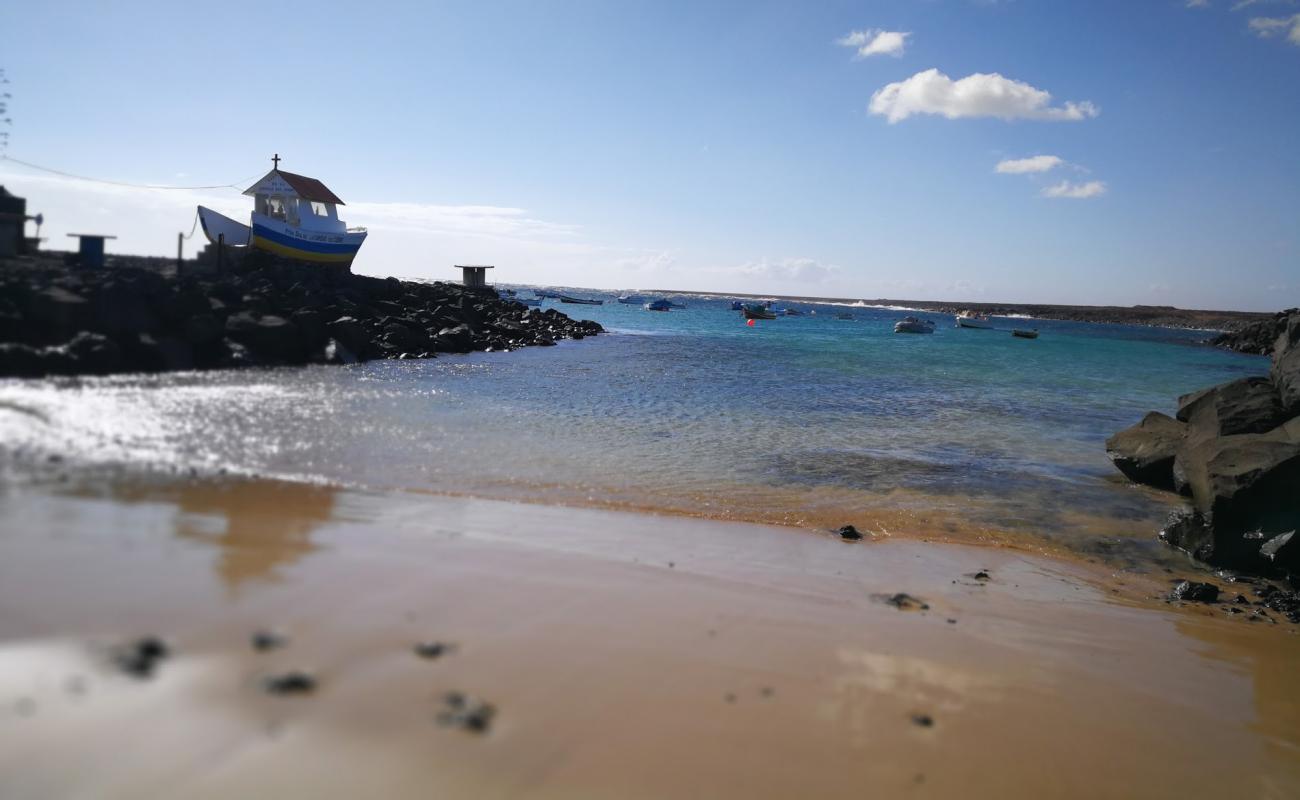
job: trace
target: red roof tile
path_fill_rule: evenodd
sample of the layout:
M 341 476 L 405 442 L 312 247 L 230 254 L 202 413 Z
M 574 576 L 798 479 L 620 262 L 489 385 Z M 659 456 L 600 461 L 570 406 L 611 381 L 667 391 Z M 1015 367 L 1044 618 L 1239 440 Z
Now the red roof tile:
M 277 170 L 275 171 L 290 185 L 301 198 L 311 201 L 331 203 L 339 205 L 344 205 L 343 201 L 317 179 L 283 171 Z

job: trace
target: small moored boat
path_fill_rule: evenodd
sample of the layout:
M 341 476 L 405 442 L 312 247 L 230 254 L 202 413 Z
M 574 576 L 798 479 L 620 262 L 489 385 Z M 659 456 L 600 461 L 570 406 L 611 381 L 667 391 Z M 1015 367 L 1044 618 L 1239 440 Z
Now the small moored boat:
M 977 329 L 992 329 L 992 324 L 989 315 L 971 310 L 964 310 L 956 315 L 956 323 L 958 327 Z
M 1015 337 L 1029 339 L 1036 339 L 1039 335 L 1037 329 L 1013 329 L 1012 336 Z
M 673 308 L 673 304 L 669 301 L 665 299 L 658 299 L 647 303 L 643 306 L 646 310 L 660 312 L 668 312 Z
M 634 295 L 622 295 L 617 298 L 617 302 L 621 304 L 636 305 L 644 303 L 646 299 L 644 296 L 632 294 Z
M 759 304 L 745 304 L 742 308 L 742 313 L 745 319 L 752 319 L 771 320 L 776 319 L 776 314 L 767 307 Z
M 562 295 L 558 298 L 561 303 L 587 305 L 602 305 L 604 301 L 591 299 L 577 298 Z
M 855 320 L 856 318 L 854 314 L 846 312 L 841 312 L 836 314 L 836 319 L 843 320 Z
M 899 333 L 932 334 L 935 330 L 935 325 L 933 321 L 925 319 L 921 319 L 914 316 L 907 316 L 895 323 L 894 332 Z

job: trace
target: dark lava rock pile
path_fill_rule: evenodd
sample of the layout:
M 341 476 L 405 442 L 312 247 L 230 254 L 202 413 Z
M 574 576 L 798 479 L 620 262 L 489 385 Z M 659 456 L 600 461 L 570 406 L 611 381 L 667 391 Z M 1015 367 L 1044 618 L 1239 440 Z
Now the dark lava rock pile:
M 1139 424 L 1113 435 L 1107 442 L 1107 452 L 1118 469 L 1135 481 L 1188 496 L 1191 507 L 1175 515 L 1160 536 L 1168 543 L 1209 564 L 1264 576 L 1300 578 L 1300 489 L 1300 313 L 1290 313 L 1272 347 L 1272 365 L 1269 377 L 1238 379 L 1180 397 L 1176 418 L 1152 411 Z
M 318 363 L 345 363 L 386 358 L 432 358 L 438 353 L 461 353 L 554 344 L 558 339 L 578 339 L 604 331 L 595 321 L 576 321 L 553 309 L 543 311 L 499 298 L 495 290 L 440 283 L 431 284 L 360 276 L 268 257 L 248 257 L 236 274 L 175 278 L 147 269 L 70 270 L 57 260 L 7 262 L 0 271 L 0 377 L 124 373 Z
M 1275 314 L 1270 318 L 1249 323 L 1237 330 L 1229 331 L 1217 335 L 1207 341 L 1211 345 L 1245 353 L 1260 355 L 1270 355 L 1281 334 L 1285 331 L 1290 317 L 1300 311 L 1300 309 L 1292 308 Z

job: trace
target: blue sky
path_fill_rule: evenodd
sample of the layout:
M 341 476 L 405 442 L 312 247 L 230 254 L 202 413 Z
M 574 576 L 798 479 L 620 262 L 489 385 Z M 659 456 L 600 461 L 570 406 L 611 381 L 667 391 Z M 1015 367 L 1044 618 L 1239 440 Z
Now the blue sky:
M 499 280 L 615 288 L 660 287 L 872 297 L 1175 305 L 1269 310 L 1300 302 L 1300 5 L 1284 0 L 1111 2 L 928 0 L 844 3 L 563 2 L 485 3 L 71 3 L 52 1 L 0 9 L 0 64 L 11 81 L 9 157 L 72 173 L 140 184 L 209 185 L 257 177 L 279 151 L 285 168 L 321 178 L 348 202 L 343 217 L 372 231 L 354 268 L 370 274 L 447 277 L 454 262 L 494 262 Z M 70 231 L 117 232 L 119 252 L 174 253 L 176 232 L 190 230 L 195 201 L 243 216 L 249 205 L 235 190 L 150 191 L 73 181 L 0 160 L 0 180 L 46 214 L 53 247 Z M 998 172 L 998 164 L 1043 156 L 1018 168 L 1054 164 L 1042 172 Z

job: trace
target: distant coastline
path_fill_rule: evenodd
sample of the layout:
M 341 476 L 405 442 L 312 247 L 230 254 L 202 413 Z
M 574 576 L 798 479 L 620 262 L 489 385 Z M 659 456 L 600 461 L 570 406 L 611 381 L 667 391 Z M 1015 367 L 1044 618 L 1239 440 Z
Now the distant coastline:
M 1138 305 L 1130 306 L 1102 306 L 991 302 L 848 298 L 713 292 L 661 289 L 650 289 L 643 292 L 658 294 L 686 294 L 722 298 L 775 298 L 798 302 L 857 304 L 866 306 L 893 307 L 941 313 L 954 313 L 969 309 L 997 316 L 1024 317 L 1037 319 L 1139 325 L 1212 331 L 1235 331 L 1251 323 L 1273 317 L 1271 312 L 1182 309 L 1171 306 Z

